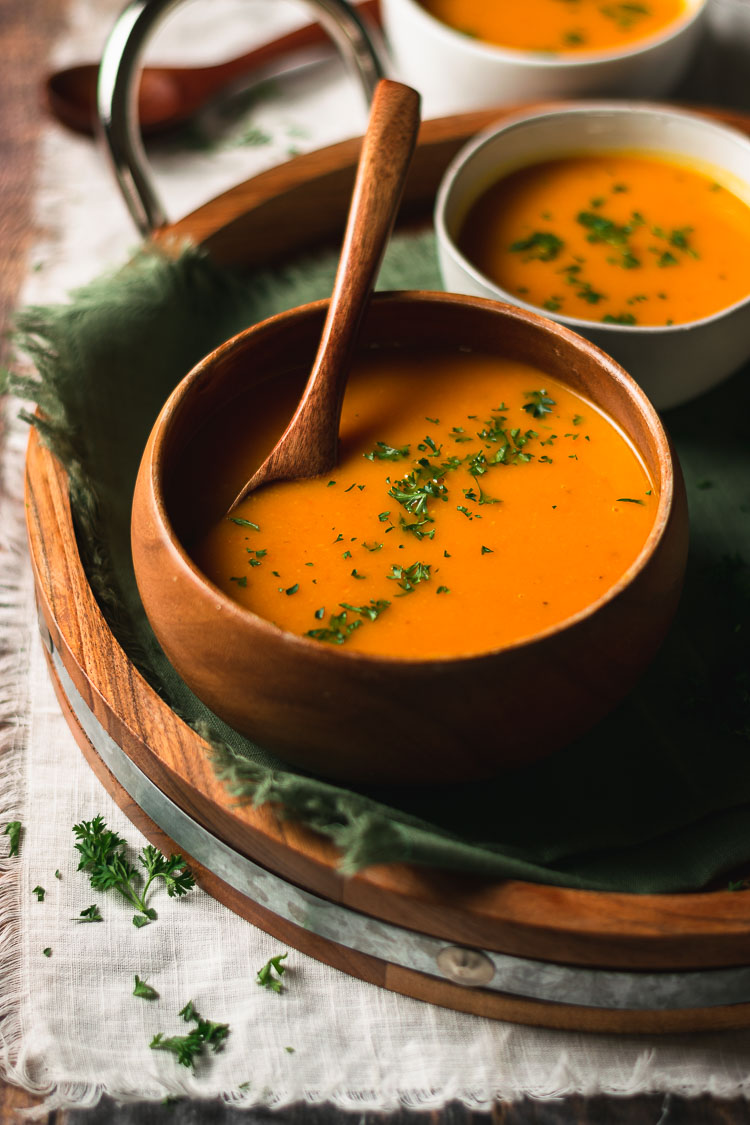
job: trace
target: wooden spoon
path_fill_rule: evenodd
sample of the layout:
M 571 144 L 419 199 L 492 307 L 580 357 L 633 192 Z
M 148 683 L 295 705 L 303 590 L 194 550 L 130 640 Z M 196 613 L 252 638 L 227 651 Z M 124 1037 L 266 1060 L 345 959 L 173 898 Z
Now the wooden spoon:
M 262 484 L 273 481 L 313 477 L 329 471 L 337 464 L 339 424 L 343 397 L 362 316 L 367 306 L 392 229 L 419 128 L 420 97 L 416 91 L 400 83 L 383 78 L 375 89 L 367 130 L 363 142 L 338 269 L 318 351 L 303 396 L 290 423 L 270 454 L 237 496 L 229 510 Z
M 333 45 L 327 33 L 319 23 L 310 23 L 238 57 L 212 66 L 192 67 L 149 66 L 142 69 L 138 99 L 138 116 L 142 135 L 154 135 L 182 124 L 228 87 L 288 56 L 320 45 Z M 55 118 L 74 131 L 88 135 L 94 135 L 96 117 L 98 64 L 85 63 L 54 73 L 47 78 L 45 88 L 48 107 Z M 356 6 L 358 13 L 375 20 L 379 19 L 379 0 L 364 0 Z

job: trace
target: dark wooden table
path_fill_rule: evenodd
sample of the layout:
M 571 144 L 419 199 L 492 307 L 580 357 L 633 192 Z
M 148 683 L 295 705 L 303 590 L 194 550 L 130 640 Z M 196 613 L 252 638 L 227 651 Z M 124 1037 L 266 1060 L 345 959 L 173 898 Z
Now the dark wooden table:
M 281 1110 L 234 1110 L 216 1102 L 179 1101 L 161 1105 L 140 1104 L 117 1107 L 107 1099 L 90 1110 L 54 1111 L 42 1120 L 48 1125 L 222 1125 L 272 1123 L 278 1125 L 502 1125 L 679 1125 L 750 1125 L 750 1104 L 745 1099 L 719 1100 L 705 1095 L 691 1100 L 667 1094 L 629 1098 L 576 1096 L 558 1099 L 497 1104 L 491 1113 L 474 1113 L 455 1103 L 439 1111 L 420 1113 L 406 1110 L 388 1115 L 340 1112 L 328 1107 L 295 1106 Z M 33 227 L 32 211 L 39 133 L 46 117 L 40 90 L 49 47 L 62 28 L 64 0 L 0 0 L 0 43 L 3 61 L 0 71 L 0 367 L 9 361 L 6 336 L 28 264 L 28 253 L 38 233 Z M 0 1125 L 18 1118 L 15 1111 L 37 1104 L 39 1100 L 16 1088 L 0 1083 Z M 744 104 L 730 93 L 720 99 L 739 108 L 750 108 L 750 91 Z M 693 100 L 696 87 L 703 76 L 694 74 L 684 93 Z

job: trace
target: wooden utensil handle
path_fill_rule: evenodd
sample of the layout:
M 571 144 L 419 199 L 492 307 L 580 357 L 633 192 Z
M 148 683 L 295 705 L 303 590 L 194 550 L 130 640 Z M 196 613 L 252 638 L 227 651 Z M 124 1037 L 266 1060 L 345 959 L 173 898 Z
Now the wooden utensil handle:
M 363 141 L 339 265 L 319 348 L 305 391 L 287 432 L 295 429 L 304 450 L 296 442 L 280 443 L 279 454 L 285 465 L 274 464 L 272 476 L 293 478 L 299 475 L 294 465 L 305 462 L 306 476 L 322 474 L 336 463 L 340 413 L 351 361 L 363 313 L 376 279 L 395 217 L 419 129 L 420 96 L 414 89 L 384 78 L 376 87 L 366 134 Z

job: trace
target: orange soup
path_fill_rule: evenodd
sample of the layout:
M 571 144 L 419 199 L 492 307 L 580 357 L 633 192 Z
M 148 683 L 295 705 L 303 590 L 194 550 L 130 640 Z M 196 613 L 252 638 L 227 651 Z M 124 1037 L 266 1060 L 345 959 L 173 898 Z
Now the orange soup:
M 658 499 L 645 467 L 624 434 L 597 407 L 531 366 L 482 354 L 374 349 L 358 362 L 350 378 L 343 409 L 339 464 L 329 477 L 265 486 L 217 523 L 191 552 L 197 564 L 223 592 L 276 625 L 320 644 L 399 657 L 432 658 L 485 651 L 527 638 L 576 614 L 611 588 L 638 557 L 652 527 Z M 248 456 L 233 490 L 258 466 L 272 438 L 255 439 L 252 414 L 239 424 L 247 436 Z
M 420 0 L 421 5 L 440 21 L 463 33 L 488 43 L 510 48 L 551 53 L 612 50 L 634 44 L 639 40 L 660 34 L 687 11 L 684 0 L 627 0 L 620 2 L 605 0 L 525 0 L 521 3 L 507 0 Z
M 457 241 L 466 258 L 508 292 L 541 309 L 586 320 L 629 325 L 671 325 L 697 320 L 729 306 L 750 294 L 750 208 L 740 198 L 710 176 L 681 164 L 648 156 L 620 152 L 566 157 L 521 168 L 491 186 L 472 206 Z

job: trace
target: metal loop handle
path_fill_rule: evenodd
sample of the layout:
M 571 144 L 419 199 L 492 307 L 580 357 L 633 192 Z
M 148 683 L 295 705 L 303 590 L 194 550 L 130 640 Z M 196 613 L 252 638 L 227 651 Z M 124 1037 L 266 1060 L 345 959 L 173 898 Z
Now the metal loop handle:
M 124 200 L 140 233 L 146 236 L 169 221 L 154 187 L 137 120 L 137 77 L 140 72 L 140 62 L 149 39 L 156 27 L 185 0 L 131 0 L 116 22 L 105 45 L 99 69 L 97 97 L 99 125 Z M 368 104 L 379 79 L 384 76 L 384 67 L 367 30 L 360 17 L 347 0 L 307 0 L 316 11 L 316 16 L 361 84 Z

